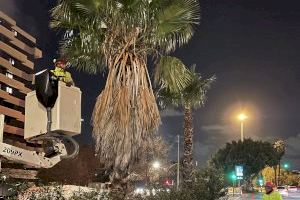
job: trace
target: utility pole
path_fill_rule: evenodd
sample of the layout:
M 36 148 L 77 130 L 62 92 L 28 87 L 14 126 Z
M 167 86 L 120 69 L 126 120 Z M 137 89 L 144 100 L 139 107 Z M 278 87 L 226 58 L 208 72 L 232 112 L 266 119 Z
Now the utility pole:
M 177 154 L 177 179 L 176 183 L 177 183 L 176 187 L 177 191 L 179 189 L 180 175 L 179 177 L 180 169 L 180 138 L 178 133 L 177 138 L 177 143 L 178 141 L 177 151 L 178 149 Z
M 242 143 L 244 140 L 244 121 L 249 117 L 243 113 L 242 113 L 238 115 L 238 118 L 240 122 L 240 127 L 241 141 Z
M 242 120 L 241 123 L 241 142 L 244 142 L 244 124 Z

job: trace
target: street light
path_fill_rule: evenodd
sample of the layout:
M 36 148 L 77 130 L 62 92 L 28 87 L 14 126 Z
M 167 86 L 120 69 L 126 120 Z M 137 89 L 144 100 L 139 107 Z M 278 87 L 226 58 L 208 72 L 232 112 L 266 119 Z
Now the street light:
M 236 176 L 235 172 L 232 172 L 230 176 L 230 177 L 232 181 L 233 195 L 234 197 L 235 189 L 235 181 L 237 180 L 237 176 Z
M 244 121 L 249 117 L 243 113 L 240 113 L 238 116 L 238 118 L 241 124 L 241 130 L 240 128 L 241 136 L 241 140 L 243 143 L 244 139 Z
M 258 180 L 258 182 L 262 193 L 262 186 L 264 185 L 264 181 L 262 177 L 261 176 Z
M 237 178 L 238 177 L 234 174 L 233 175 L 232 173 L 231 178 L 234 182 Z
M 160 162 L 159 161 L 155 161 L 152 166 L 153 166 L 154 169 L 159 169 L 160 167 Z

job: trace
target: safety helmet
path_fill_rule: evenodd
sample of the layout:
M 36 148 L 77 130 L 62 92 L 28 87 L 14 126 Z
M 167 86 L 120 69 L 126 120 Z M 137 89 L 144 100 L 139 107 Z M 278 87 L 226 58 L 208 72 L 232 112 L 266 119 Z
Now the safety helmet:
M 63 59 L 54 59 L 53 61 L 55 65 L 55 66 L 60 65 L 66 65 L 66 61 Z
M 266 182 L 265 187 L 267 187 L 274 188 L 274 184 L 271 182 Z

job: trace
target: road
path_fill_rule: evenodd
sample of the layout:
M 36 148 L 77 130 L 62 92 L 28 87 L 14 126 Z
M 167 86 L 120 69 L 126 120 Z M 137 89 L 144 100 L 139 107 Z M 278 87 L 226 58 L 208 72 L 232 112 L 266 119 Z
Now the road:
M 262 194 L 243 194 L 242 196 L 238 196 L 232 197 L 232 196 L 228 199 L 231 200 L 261 200 L 262 198 Z M 283 196 L 283 200 L 300 200 L 300 191 L 299 191 L 295 193 L 291 193 L 290 191 L 288 198 L 287 196 Z

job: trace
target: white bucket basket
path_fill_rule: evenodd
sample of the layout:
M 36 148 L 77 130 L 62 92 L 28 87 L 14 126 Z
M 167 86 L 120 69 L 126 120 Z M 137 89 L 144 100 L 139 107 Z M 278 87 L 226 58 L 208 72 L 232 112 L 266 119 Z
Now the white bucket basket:
M 77 135 L 81 133 L 81 92 L 79 88 L 73 86 L 69 87 L 63 82 L 59 82 L 58 87 L 58 96 L 55 104 L 52 110 L 52 120 L 51 131 L 58 132 L 67 135 L 72 136 Z M 28 139 L 47 133 L 47 111 L 45 107 L 38 101 L 35 91 L 31 91 L 33 92 L 28 93 L 25 100 L 25 119 L 24 138 Z

